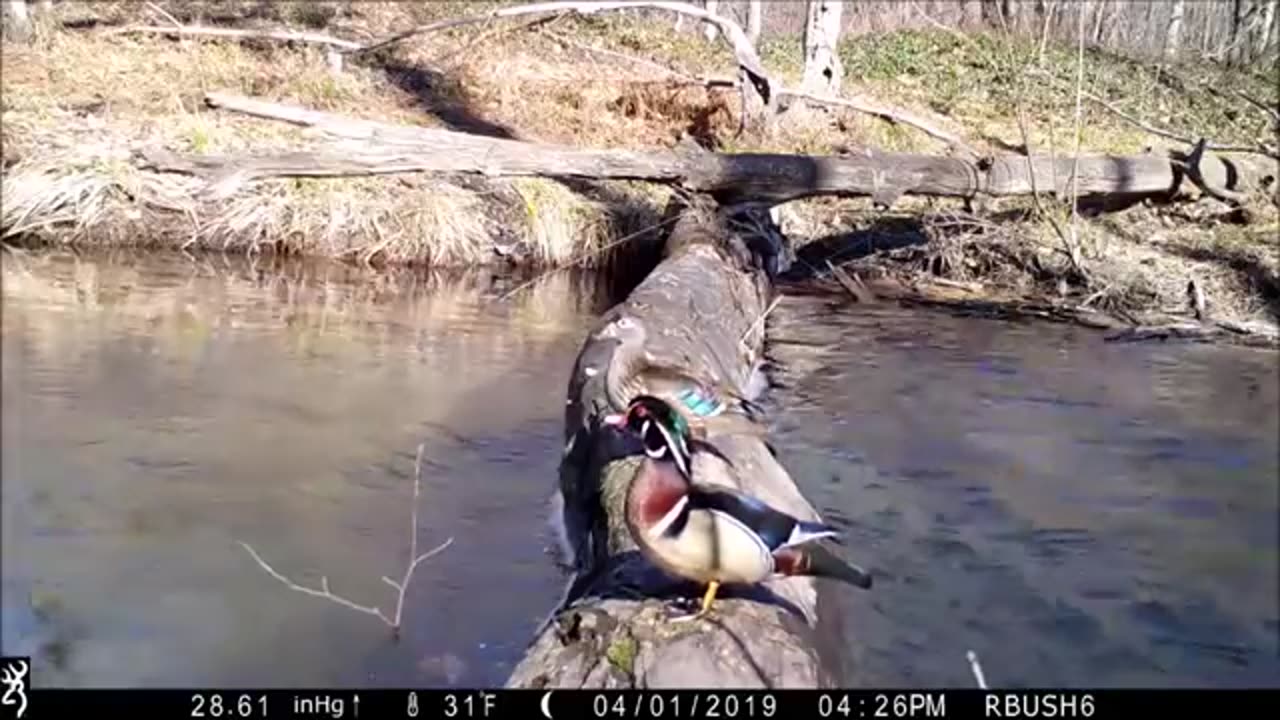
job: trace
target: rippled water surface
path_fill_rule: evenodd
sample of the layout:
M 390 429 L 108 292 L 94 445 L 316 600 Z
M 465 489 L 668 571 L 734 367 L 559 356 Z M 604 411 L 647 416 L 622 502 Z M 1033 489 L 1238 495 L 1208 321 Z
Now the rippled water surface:
M 6 256 L 3 268 L 3 651 L 33 655 L 39 685 L 484 685 L 501 683 L 562 587 L 545 520 L 559 454 L 564 385 L 584 332 L 603 302 L 583 279 L 560 274 L 504 297 L 516 283 L 483 275 L 376 274 L 329 267 L 214 260 Z M 844 551 L 880 574 L 873 592 L 824 591 L 822 612 L 840 614 L 851 685 L 969 686 L 965 650 L 977 650 L 992 685 L 1279 685 L 1277 587 L 1278 382 L 1275 354 L 1195 345 L 1108 345 L 1088 331 L 788 298 L 769 318 L 777 371 L 775 445 L 808 497 L 849 534 Z M 420 552 L 453 541 L 419 566 L 406 598 L 399 643 L 377 618 L 290 590 L 259 567 L 242 542 L 287 577 L 393 613 L 396 593 L 380 577 L 400 578 L 408 552 L 415 449 L 425 444 L 418 517 Z

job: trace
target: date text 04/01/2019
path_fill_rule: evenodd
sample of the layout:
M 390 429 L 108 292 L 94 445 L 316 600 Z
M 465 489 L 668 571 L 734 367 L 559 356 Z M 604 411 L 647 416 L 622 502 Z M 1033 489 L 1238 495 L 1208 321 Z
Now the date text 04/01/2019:
M 771 718 L 778 715 L 778 699 L 771 694 L 722 692 L 705 692 L 691 691 L 668 693 L 642 693 L 620 695 L 603 693 L 595 694 L 591 701 L 591 711 L 595 718 Z

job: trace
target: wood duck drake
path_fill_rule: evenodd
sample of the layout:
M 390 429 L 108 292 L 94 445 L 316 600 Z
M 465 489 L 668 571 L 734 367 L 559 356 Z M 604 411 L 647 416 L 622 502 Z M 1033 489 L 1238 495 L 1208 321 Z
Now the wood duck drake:
M 837 529 L 825 524 L 799 520 L 754 497 L 727 487 L 693 481 L 694 452 L 716 452 L 706 443 L 691 436 L 683 417 L 661 398 L 640 395 L 630 403 L 626 412 L 605 416 L 604 423 L 638 435 L 646 455 L 629 488 L 626 503 L 626 522 L 644 556 L 667 572 L 708 586 L 695 619 L 709 612 L 721 583 L 756 584 L 776 575 L 830 577 L 867 590 L 873 583 L 869 573 L 846 563 L 827 550 L 809 542 L 838 535 Z
M 644 351 L 646 331 L 638 320 L 624 316 L 605 327 L 600 336 L 617 339 L 618 345 L 606 370 L 605 387 L 608 400 L 615 411 L 625 411 L 632 398 L 644 395 L 653 396 L 678 409 L 694 435 L 704 439 L 708 431 L 764 436 L 763 409 L 737 391 L 722 384 L 714 384 L 701 380 L 674 366 L 663 364 Z

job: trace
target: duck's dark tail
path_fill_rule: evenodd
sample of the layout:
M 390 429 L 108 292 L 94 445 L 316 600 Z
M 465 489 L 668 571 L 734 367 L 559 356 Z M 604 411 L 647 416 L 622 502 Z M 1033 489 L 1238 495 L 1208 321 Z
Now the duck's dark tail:
M 799 547 L 790 547 L 778 550 L 774 554 L 776 570 L 782 574 L 832 578 L 863 589 L 870 589 L 873 583 L 872 576 L 860 567 L 846 562 L 824 547 L 816 544 Z

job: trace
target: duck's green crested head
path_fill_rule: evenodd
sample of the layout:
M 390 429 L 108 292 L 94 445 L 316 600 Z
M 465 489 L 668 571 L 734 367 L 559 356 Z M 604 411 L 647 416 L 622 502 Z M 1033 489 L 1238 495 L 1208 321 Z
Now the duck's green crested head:
M 656 460 L 674 462 L 684 475 L 688 476 L 691 434 L 687 420 L 668 403 L 654 396 L 640 395 L 631 400 L 624 414 L 610 416 L 605 419 L 606 424 L 622 427 L 639 435 L 648 456 Z

